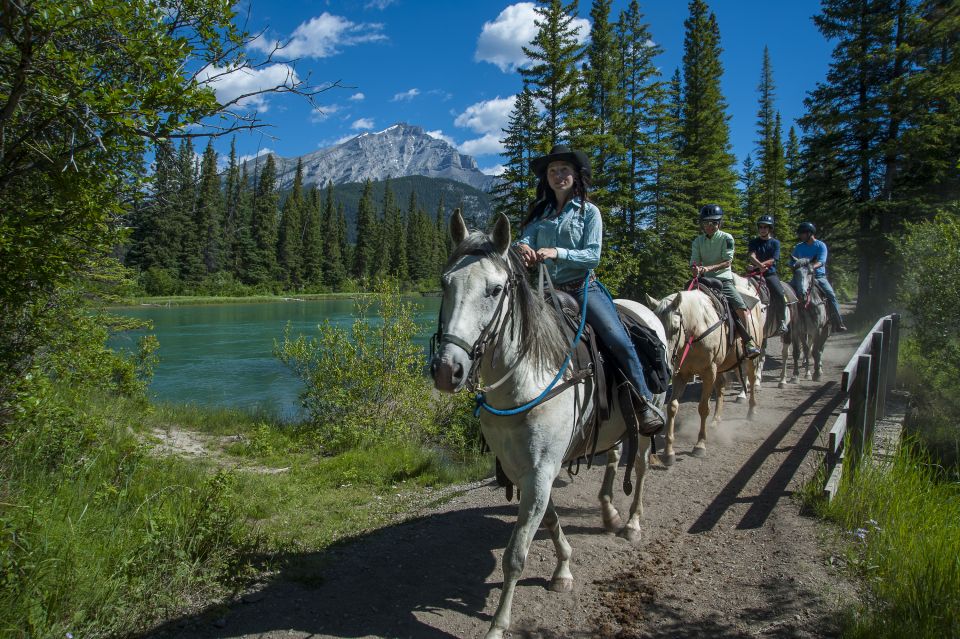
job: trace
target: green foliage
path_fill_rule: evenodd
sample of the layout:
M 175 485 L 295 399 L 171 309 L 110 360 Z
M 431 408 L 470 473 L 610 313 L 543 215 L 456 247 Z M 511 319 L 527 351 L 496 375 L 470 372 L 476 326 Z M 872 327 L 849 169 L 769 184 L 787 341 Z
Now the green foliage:
M 960 264 L 960 252 L 942 249 L 960 242 L 960 204 L 956 204 L 931 221 L 907 225 L 906 232 L 901 239 L 900 251 L 904 267 L 904 277 L 900 289 L 900 298 L 909 314 L 909 337 L 903 343 L 901 357 L 905 374 L 900 377 L 907 382 L 918 408 L 918 413 L 912 421 L 921 434 L 922 440 L 936 460 L 956 474 L 960 476 L 960 430 L 956 427 L 960 419 L 960 323 L 956 311 L 960 306 L 960 292 L 955 282 Z
M 957 483 L 944 482 L 928 459 L 907 440 L 891 461 L 878 464 L 867 458 L 855 472 L 845 467 L 844 481 L 838 494 L 830 504 L 819 504 L 823 514 L 840 525 L 846 536 L 847 563 L 854 574 L 861 578 L 865 591 L 863 603 L 854 610 L 843 633 L 845 637 L 871 639 L 910 637 L 935 639 L 960 636 L 960 490 Z
M 287 330 L 282 343 L 275 348 L 277 356 L 303 380 L 306 386 L 302 399 L 318 443 L 324 450 L 334 452 L 384 441 L 454 439 L 459 447 L 463 445 L 460 432 L 440 430 L 438 424 L 451 425 L 452 420 L 444 415 L 452 409 L 448 402 L 436 404 L 422 372 L 423 350 L 412 341 L 418 330 L 413 318 L 412 304 L 402 301 L 395 285 L 383 280 L 378 284 L 374 296 L 356 301 L 355 320 L 349 331 L 335 327 L 328 322 L 319 326 L 316 337 L 292 336 Z

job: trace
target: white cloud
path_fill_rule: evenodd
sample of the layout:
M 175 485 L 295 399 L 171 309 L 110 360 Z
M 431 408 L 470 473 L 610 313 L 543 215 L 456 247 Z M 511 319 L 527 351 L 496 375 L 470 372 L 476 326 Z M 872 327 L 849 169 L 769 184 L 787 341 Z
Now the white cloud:
M 364 100 L 366 96 L 361 92 L 359 92 L 354 94 L 348 99 L 351 101 L 360 101 Z
M 488 133 L 480 138 L 465 141 L 458 147 L 460 151 L 466 154 L 473 155 L 502 154 L 504 152 L 504 148 L 500 141 L 501 134 Z
M 267 98 L 269 94 L 255 94 L 259 91 L 265 91 L 280 86 L 290 87 L 300 81 L 292 66 L 284 64 L 274 64 L 261 69 L 208 67 L 196 78 L 200 84 L 210 87 L 214 91 L 219 104 L 226 104 L 244 95 L 253 94 L 240 100 L 238 106 L 262 112 L 267 110 Z
M 355 23 L 343 17 L 324 12 L 320 15 L 300 24 L 294 31 L 285 45 L 277 54 L 294 58 L 326 58 L 338 53 L 340 48 L 367 42 L 381 41 L 387 38 L 382 32 L 384 25 L 380 23 Z M 250 45 L 254 49 L 270 53 L 278 43 L 273 39 L 259 38 Z
M 351 128 L 355 130 L 368 130 L 374 128 L 374 120 L 371 118 L 361 118 L 356 120 L 351 124 Z
M 370 9 L 375 8 L 380 10 L 384 10 L 395 2 L 397 0 L 372 0 L 365 5 L 365 9 Z
M 498 136 L 502 135 L 502 129 L 507 126 L 510 114 L 514 107 L 515 96 L 511 95 L 506 98 L 497 97 L 491 100 L 483 101 L 471 105 L 461 114 L 457 116 L 454 122 L 456 126 L 470 129 L 476 133 L 494 134 Z
M 328 105 L 323 105 L 311 110 L 310 121 L 313 123 L 319 123 L 324 121 L 334 114 L 344 108 L 337 104 L 330 104 Z
M 420 90 L 417 88 L 412 88 L 407 91 L 400 93 L 395 94 L 391 100 L 392 102 L 412 100 L 415 97 L 420 94 Z
M 432 131 L 426 131 L 425 133 L 433 138 L 441 140 L 446 142 L 452 146 L 457 147 L 456 142 L 450 137 L 446 135 L 440 130 L 436 130 Z
M 528 64 L 529 60 L 522 51 L 522 46 L 528 46 L 537 34 L 535 4 L 530 2 L 521 2 L 506 7 L 493 21 L 484 23 L 481 33 L 478 39 L 474 60 L 493 63 L 504 72 L 509 72 Z M 589 39 L 590 25 L 588 20 L 576 17 L 571 24 L 572 29 L 579 27 L 578 41 L 581 45 Z
M 249 160 L 252 160 L 258 157 L 266 155 L 275 154 L 273 150 L 269 148 L 260 148 L 256 154 L 248 155 L 240 155 L 237 160 L 239 165 Z
M 504 165 L 499 164 L 494 166 L 480 169 L 484 174 L 496 176 L 502 175 L 506 170 Z

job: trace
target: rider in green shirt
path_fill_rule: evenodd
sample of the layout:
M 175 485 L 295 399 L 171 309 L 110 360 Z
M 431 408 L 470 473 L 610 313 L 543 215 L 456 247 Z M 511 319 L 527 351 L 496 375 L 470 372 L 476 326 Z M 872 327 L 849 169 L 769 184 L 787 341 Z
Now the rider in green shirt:
M 722 292 L 737 315 L 737 331 L 743 343 L 744 353 L 747 358 L 754 358 L 760 355 L 760 350 L 754 343 L 746 329 L 748 309 L 740 294 L 735 288 L 731 265 L 733 260 L 735 244 L 733 236 L 721 230 L 723 212 L 721 207 L 716 204 L 703 205 L 700 211 L 700 220 L 703 233 L 693 240 L 691 256 L 691 270 L 694 277 L 709 276 L 722 282 Z

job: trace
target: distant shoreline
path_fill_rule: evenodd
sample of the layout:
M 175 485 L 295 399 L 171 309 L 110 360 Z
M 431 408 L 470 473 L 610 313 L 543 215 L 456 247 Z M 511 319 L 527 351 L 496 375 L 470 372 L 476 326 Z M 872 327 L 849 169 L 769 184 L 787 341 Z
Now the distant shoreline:
M 342 293 L 325 293 L 303 294 L 292 293 L 284 295 L 219 296 L 162 296 L 129 298 L 117 304 L 112 304 L 111 308 L 171 307 L 190 306 L 288 302 L 292 303 L 333 299 L 358 299 L 372 295 L 372 292 L 344 292 Z M 439 297 L 439 291 L 432 292 L 407 292 L 402 294 L 403 297 Z

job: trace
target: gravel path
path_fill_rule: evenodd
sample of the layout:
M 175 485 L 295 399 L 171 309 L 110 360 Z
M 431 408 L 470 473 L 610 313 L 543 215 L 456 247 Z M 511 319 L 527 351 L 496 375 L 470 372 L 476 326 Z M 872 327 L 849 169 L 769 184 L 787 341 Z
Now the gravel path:
M 724 423 L 708 433 L 708 457 L 690 456 L 698 425 L 692 389 L 681 409 L 677 435 L 677 463 L 670 469 L 654 469 L 647 481 L 642 542 L 637 547 L 602 530 L 597 500 L 602 464 L 571 479 L 563 472 L 553 491 L 561 523 L 573 549 L 574 592 L 562 595 L 545 590 L 555 563 L 550 537 L 541 529 L 534 542 L 514 602 L 512 636 L 538 638 L 595 637 L 821 637 L 835 635 L 840 610 L 857 595 L 829 556 L 831 529 L 802 513 L 792 493 L 814 474 L 822 452 L 820 434 L 840 409 L 839 374 L 857 344 L 856 336 L 832 336 L 825 355 L 824 380 L 776 389 L 773 370 L 768 370 L 754 421 L 745 421 L 746 405 L 732 403 L 734 392 L 728 392 Z M 469 487 L 444 505 L 320 555 L 304 555 L 286 572 L 228 605 L 215 606 L 194 616 L 174 620 L 149 636 L 166 639 L 407 637 L 431 639 L 484 636 L 498 601 L 502 579 L 500 557 L 513 527 L 516 509 L 494 485 L 484 482 Z M 622 513 L 628 509 L 628 498 L 619 491 L 614 498 Z M 780 363 L 770 356 L 767 368 Z

